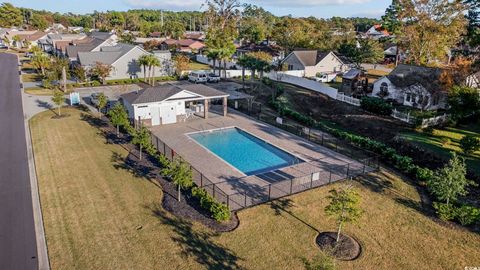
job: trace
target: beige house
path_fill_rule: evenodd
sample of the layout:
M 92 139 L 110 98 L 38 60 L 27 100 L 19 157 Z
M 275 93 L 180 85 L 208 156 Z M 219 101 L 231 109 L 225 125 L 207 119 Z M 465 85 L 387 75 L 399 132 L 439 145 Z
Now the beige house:
M 329 52 L 322 52 L 314 50 L 295 50 L 288 55 L 281 63 L 290 71 L 296 70 L 300 70 L 304 71 L 306 77 L 315 77 L 319 73 L 339 73 L 348 71 L 351 67 L 351 63 L 343 57 L 340 56 L 331 51 Z

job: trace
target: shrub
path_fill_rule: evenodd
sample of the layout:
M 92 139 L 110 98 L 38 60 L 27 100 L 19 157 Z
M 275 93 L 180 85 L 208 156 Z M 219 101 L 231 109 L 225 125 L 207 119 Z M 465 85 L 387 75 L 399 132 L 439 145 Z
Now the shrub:
M 425 182 L 430 181 L 428 180 L 432 179 L 434 172 L 431 170 L 427 168 L 423 168 L 418 166 L 415 166 L 415 176 L 418 181 Z
M 196 198 L 200 201 L 200 206 L 205 209 L 209 211 L 211 215 L 211 217 L 220 222 L 229 220 L 231 216 L 230 210 L 225 204 L 217 202 L 214 198 L 207 193 L 203 188 L 197 187 L 191 187 L 191 195 Z
M 435 202 L 434 201 L 433 206 L 436 210 L 436 212 L 440 219 L 447 221 L 452 220 L 454 219 L 456 215 L 456 211 L 455 207 L 450 204 L 451 205 L 447 205 L 446 203 L 437 202 Z
M 93 81 L 89 84 L 94 87 L 99 86 L 102 84 L 98 81 Z
M 211 205 L 210 209 L 212 216 L 216 221 L 220 221 L 220 222 L 229 220 L 231 215 L 231 213 L 229 209 L 226 204 L 215 202 Z
M 457 208 L 455 211 L 455 216 L 456 220 L 460 222 L 463 225 L 469 225 L 474 223 L 478 220 L 480 219 L 480 209 L 475 207 L 466 205 L 462 205 L 462 206 Z
M 388 103 L 384 100 L 380 98 L 374 97 L 362 97 L 361 100 L 361 106 L 363 109 L 376 114 L 383 115 L 389 115 L 392 113 L 392 109 L 393 109 L 392 105 Z
M 468 135 L 466 136 L 464 136 L 460 141 L 460 145 L 462 149 L 465 154 L 471 154 L 476 151 L 480 150 L 480 139 L 474 136 Z
M 262 79 L 262 83 L 268 86 L 272 86 L 272 81 L 267 77 L 263 77 Z

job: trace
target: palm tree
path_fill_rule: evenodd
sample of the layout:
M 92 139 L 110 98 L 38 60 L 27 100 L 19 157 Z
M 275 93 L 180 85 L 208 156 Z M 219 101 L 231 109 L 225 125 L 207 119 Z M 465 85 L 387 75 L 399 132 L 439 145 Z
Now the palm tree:
M 151 85 L 154 86 L 155 84 L 155 68 L 161 66 L 160 60 L 156 57 L 153 55 L 151 55 L 151 58 L 149 64 L 149 69 L 152 69 L 153 71 L 151 78 Z
M 245 88 L 245 69 L 251 65 L 251 58 L 249 56 L 243 55 L 238 59 L 237 64 L 239 64 L 242 68 L 242 80 L 243 88 Z
M 33 56 L 31 63 L 34 68 L 41 71 L 42 76 L 45 76 L 45 70 L 50 67 L 51 63 L 51 60 L 49 56 L 43 53 L 38 53 Z
M 147 81 L 146 77 L 147 79 L 146 69 L 148 65 L 148 54 L 144 54 L 146 55 L 141 55 L 138 60 L 138 64 L 143 67 L 144 75 L 144 80 L 145 84 Z

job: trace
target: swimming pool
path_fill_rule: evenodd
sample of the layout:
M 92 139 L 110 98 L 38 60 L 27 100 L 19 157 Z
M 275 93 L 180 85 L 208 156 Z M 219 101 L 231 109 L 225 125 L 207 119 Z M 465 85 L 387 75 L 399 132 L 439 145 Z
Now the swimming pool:
M 253 175 L 262 173 L 303 162 L 303 161 L 288 153 L 238 128 L 228 128 L 226 129 L 188 134 L 195 141 L 231 165 L 247 175 Z

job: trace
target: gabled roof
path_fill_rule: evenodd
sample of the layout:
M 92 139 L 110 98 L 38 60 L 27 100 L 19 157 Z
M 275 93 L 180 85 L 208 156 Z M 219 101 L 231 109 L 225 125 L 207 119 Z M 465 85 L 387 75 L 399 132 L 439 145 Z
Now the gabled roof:
M 100 51 L 90 52 L 78 52 L 78 58 L 81 65 L 86 66 L 93 66 L 97 62 L 110 65 L 115 62 L 131 50 L 137 46 L 134 45 L 120 43 L 115 46 L 110 46 L 102 47 Z
M 440 81 L 440 78 L 443 71 L 439 68 L 435 68 L 403 64 L 399 64 L 391 73 L 385 76 L 390 80 L 392 84 L 399 88 L 404 88 L 409 87 L 415 85 L 420 85 L 428 91 L 432 93 L 437 91 L 441 91 L 445 90 Z
M 345 64 L 344 59 L 342 59 L 333 52 L 323 52 L 315 50 L 296 50 L 291 53 L 293 54 L 301 61 L 304 66 L 314 66 L 321 62 L 325 57 L 331 53 L 336 56 L 338 60 Z
M 105 42 L 105 40 L 96 38 L 91 38 L 89 37 L 79 42 L 73 43 L 72 41 L 73 44 L 66 47 L 66 54 L 70 57 L 77 57 L 79 53 L 84 52 L 90 52 L 94 49 L 101 45 L 101 44 Z
M 113 35 L 113 34 L 109 32 L 105 32 L 93 31 L 89 33 L 89 36 L 93 38 L 104 40 L 104 41 L 112 37 Z
M 226 97 L 228 94 L 210 87 L 203 85 L 198 84 L 194 85 L 184 85 L 170 84 L 160 85 L 161 86 L 152 87 L 129 93 L 121 95 L 121 98 L 131 104 L 140 104 L 160 102 L 168 99 L 179 93 L 186 91 L 197 95 L 201 98 Z
M 344 79 L 353 79 L 362 74 L 362 71 L 358 69 L 350 69 L 349 71 L 345 73 L 342 77 Z

